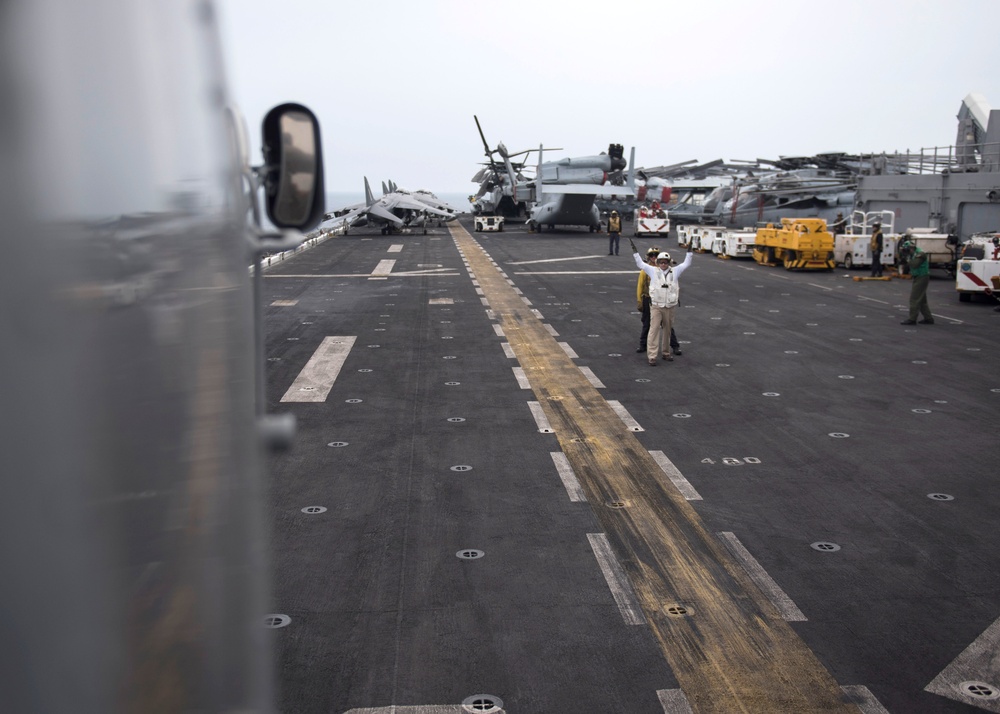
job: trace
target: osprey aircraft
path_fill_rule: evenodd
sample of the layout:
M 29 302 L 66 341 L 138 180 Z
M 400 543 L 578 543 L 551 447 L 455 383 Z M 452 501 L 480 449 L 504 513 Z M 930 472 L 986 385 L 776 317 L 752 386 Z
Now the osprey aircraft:
M 562 159 L 554 162 L 542 162 L 543 146 L 539 146 L 539 161 L 535 180 L 533 184 L 535 200 L 529 215 L 529 226 L 539 232 L 547 225 L 550 230 L 558 225 L 569 226 L 586 226 L 593 232 L 601 229 L 600 212 L 594 201 L 599 196 L 631 196 L 635 194 L 634 175 L 634 163 L 635 149 L 632 147 L 628 171 L 624 175 L 624 185 L 608 184 L 609 174 L 621 173 L 626 167 L 621 144 L 610 144 L 608 153 L 595 156 Z

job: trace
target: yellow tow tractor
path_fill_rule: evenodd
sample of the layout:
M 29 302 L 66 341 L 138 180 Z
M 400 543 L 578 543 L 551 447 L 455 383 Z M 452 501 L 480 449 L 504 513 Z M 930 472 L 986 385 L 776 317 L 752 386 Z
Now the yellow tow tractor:
M 753 254 L 754 260 L 763 265 L 782 265 L 788 270 L 834 270 L 834 237 L 827 229 L 826 221 L 818 218 L 782 218 L 780 228 L 770 223 L 765 227 L 757 230 Z

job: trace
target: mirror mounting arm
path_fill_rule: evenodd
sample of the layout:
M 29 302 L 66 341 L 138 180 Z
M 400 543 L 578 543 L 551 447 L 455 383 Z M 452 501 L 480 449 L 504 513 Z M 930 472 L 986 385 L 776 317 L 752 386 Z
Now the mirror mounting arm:
M 295 249 L 302 244 L 305 239 L 305 235 L 296 229 L 284 229 L 279 232 L 267 232 L 259 230 L 250 230 L 247 235 L 247 239 L 251 252 L 256 260 L 268 253 L 279 253 Z

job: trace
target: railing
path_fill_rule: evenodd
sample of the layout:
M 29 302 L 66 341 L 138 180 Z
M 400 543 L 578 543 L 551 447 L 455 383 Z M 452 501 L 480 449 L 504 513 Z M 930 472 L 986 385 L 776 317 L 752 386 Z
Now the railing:
M 884 152 L 859 155 L 858 172 L 863 175 L 896 174 L 930 174 L 990 171 L 995 172 L 1000 171 L 1000 143 L 923 148 L 916 152 Z

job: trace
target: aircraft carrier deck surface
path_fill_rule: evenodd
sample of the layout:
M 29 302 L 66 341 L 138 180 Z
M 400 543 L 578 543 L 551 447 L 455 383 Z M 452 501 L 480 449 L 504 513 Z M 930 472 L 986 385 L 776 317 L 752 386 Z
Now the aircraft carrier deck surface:
M 910 283 L 853 281 L 847 271 L 798 273 L 699 254 L 683 277 L 676 327 L 683 354 L 654 368 L 636 351 L 640 322 L 635 309 L 636 270 L 623 236 L 621 256 L 607 256 L 607 236 L 573 230 L 532 235 L 511 224 L 500 234 L 474 234 L 467 218 L 429 233 L 385 236 L 353 230 L 272 266 L 264 273 L 269 410 L 294 412 L 299 422 L 295 446 L 270 461 L 274 639 L 282 713 L 437 714 L 499 711 L 522 714 L 655 714 L 685 712 L 889 712 L 897 714 L 1000 711 L 1000 542 L 997 461 L 1000 426 L 1000 316 L 988 303 L 959 304 L 952 279 L 932 278 L 929 299 L 937 324 L 902 326 Z M 673 238 L 662 246 L 683 257 Z

